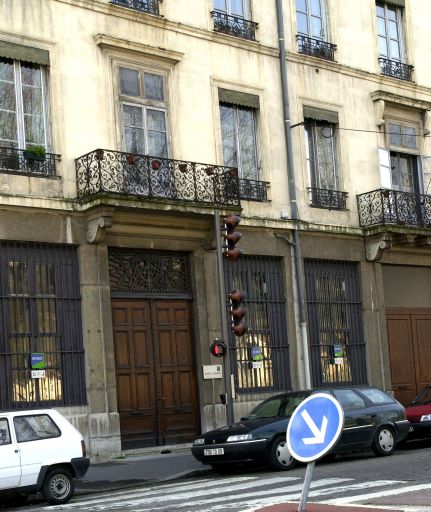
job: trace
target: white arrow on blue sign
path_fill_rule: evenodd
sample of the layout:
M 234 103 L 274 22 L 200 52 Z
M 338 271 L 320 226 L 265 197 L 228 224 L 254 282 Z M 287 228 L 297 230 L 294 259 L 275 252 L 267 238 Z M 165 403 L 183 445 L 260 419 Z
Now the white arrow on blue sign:
M 315 393 L 308 397 L 299 404 L 292 415 L 287 428 L 287 445 L 293 457 L 302 462 L 309 462 L 317 459 L 329 451 L 337 441 L 341 433 L 344 421 L 344 413 L 339 403 L 333 396 L 326 393 Z

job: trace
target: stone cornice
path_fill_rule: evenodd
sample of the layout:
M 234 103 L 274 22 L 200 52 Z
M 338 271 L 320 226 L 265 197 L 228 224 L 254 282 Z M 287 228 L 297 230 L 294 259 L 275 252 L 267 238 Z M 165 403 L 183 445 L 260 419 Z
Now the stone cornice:
M 411 108 L 417 109 L 422 111 L 427 110 L 431 110 L 431 101 L 424 100 L 413 97 L 409 97 L 400 95 L 393 93 L 381 90 L 377 90 L 371 93 L 371 97 L 373 101 L 383 100 L 388 103 L 394 104 Z

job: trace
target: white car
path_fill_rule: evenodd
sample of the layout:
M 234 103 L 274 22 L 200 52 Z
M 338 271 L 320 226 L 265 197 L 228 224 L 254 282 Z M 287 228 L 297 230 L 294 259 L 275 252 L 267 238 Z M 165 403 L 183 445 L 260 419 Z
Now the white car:
M 82 436 L 65 417 L 55 410 L 50 409 L 7 412 L 0 412 L 0 497 L 9 496 L 16 502 L 22 503 L 26 501 L 28 495 L 40 491 L 47 502 L 51 504 L 63 504 L 70 500 L 74 493 L 75 480 L 83 477 L 89 466 L 89 460 L 86 456 L 85 444 Z

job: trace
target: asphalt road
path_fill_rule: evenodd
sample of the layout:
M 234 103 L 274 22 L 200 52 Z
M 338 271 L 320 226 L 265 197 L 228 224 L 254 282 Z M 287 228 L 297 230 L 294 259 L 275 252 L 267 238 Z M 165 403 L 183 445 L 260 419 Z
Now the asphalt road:
M 77 510 L 92 512 L 120 511 L 131 512 L 171 512 L 176 509 L 181 512 L 254 512 L 263 507 L 276 503 L 299 500 L 305 472 L 304 464 L 288 472 L 271 472 L 261 467 L 238 468 L 230 475 L 219 475 L 210 470 L 200 472 L 206 466 L 199 466 L 187 451 L 167 456 L 144 457 L 126 460 L 110 465 L 94 466 L 93 473 L 103 472 L 92 476 L 93 481 L 85 481 L 78 489 L 76 497 L 68 504 L 57 507 L 49 507 L 39 500 L 19 509 L 28 511 Z M 431 512 L 431 442 L 422 444 L 412 443 L 405 449 L 399 449 L 391 457 L 377 457 L 370 453 L 338 457 L 333 461 L 322 460 L 316 464 L 308 502 L 336 505 L 358 505 L 363 504 L 401 510 L 408 512 Z M 126 473 L 130 475 L 131 470 L 136 479 L 122 479 Z M 174 480 L 163 481 L 169 473 Z M 96 480 L 100 476 L 104 476 L 104 480 Z M 128 473 L 121 467 L 130 469 Z M 143 468 L 139 474 L 138 467 Z

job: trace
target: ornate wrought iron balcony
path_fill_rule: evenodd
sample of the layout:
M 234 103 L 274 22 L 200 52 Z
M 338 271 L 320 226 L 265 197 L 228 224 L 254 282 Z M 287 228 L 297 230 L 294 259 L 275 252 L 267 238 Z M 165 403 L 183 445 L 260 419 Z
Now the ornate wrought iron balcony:
M 267 201 L 267 192 L 268 182 L 239 178 L 239 190 L 240 198 L 245 200 L 262 202 Z
M 376 225 L 395 225 L 421 227 L 431 227 L 431 196 L 427 195 L 412 193 L 386 189 L 378 189 L 373 191 L 358 195 L 357 198 L 360 226 L 364 227 Z
M 331 209 L 343 210 L 347 209 L 346 205 L 346 201 L 348 194 L 345 192 L 334 190 L 323 189 L 311 187 L 308 188 L 310 199 L 310 203 L 312 207 Z
M 326 60 L 335 61 L 335 52 L 338 47 L 334 44 L 330 43 L 317 39 L 307 36 L 298 34 L 296 37 L 298 44 L 298 49 L 299 53 L 321 58 Z
M 212 11 L 211 14 L 214 20 L 214 29 L 215 31 L 254 41 L 256 40 L 255 34 L 258 24 L 254 22 L 241 18 L 241 17 L 229 15 L 223 12 L 216 11 Z
M 152 14 L 159 15 L 159 4 L 161 0 L 111 0 L 110 3 L 121 6 Z
M 60 155 L 50 153 L 40 156 L 32 155 L 29 151 L 7 147 L 0 147 L 0 173 L 9 173 L 19 175 L 25 175 L 37 177 L 53 178 L 57 178 L 56 169 L 56 161 L 60 161 Z
M 381 57 L 379 60 L 381 71 L 383 75 L 389 76 L 403 80 L 412 81 L 412 74 L 414 66 L 406 64 L 396 61 Z
M 237 168 L 228 167 L 162 158 L 101 149 L 97 149 L 76 159 L 78 198 L 83 199 L 103 194 L 113 194 L 140 198 L 173 201 L 182 201 L 227 206 L 239 206 L 239 188 Z

